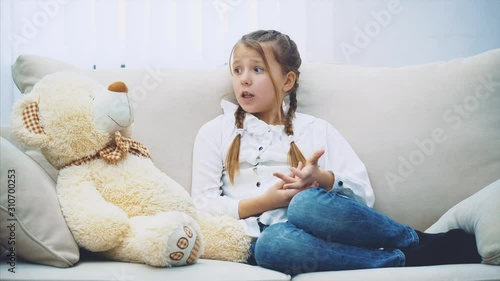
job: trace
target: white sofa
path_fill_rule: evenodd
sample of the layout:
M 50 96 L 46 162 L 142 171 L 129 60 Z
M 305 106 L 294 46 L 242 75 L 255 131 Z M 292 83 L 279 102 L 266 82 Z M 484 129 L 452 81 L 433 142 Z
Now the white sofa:
M 497 220 L 500 215 L 500 123 L 500 48 L 466 58 L 459 58 L 451 61 L 396 68 L 369 67 L 316 63 L 304 63 L 301 69 L 298 111 L 308 113 L 328 120 L 346 137 L 367 167 L 376 197 L 375 208 L 398 221 L 420 230 L 439 231 L 458 226 L 476 234 L 484 264 L 469 264 L 310 273 L 291 276 L 251 265 L 203 259 L 194 265 L 174 268 L 156 268 L 144 265 L 101 260 L 92 255 L 79 255 L 71 239 L 49 239 L 67 232 L 54 226 L 46 230 L 38 230 L 39 224 L 52 223 L 62 218 L 57 205 L 54 201 L 57 172 L 41 157 L 39 152 L 23 146 L 15 140 L 7 126 L 2 128 L 2 191 L 0 203 L 1 245 L 8 250 L 5 244 L 12 232 L 7 231 L 6 171 L 16 169 L 17 211 L 19 215 L 19 226 L 14 233 L 19 246 L 36 245 L 19 249 L 14 260 L 15 273 L 9 271 L 12 261 L 7 250 L 0 261 L 0 275 L 3 280 L 282 280 L 500 280 L 500 265 L 500 249 L 500 234 Z M 200 70 L 165 69 L 155 66 L 133 69 L 101 70 L 85 70 L 51 59 L 23 54 L 12 67 L 15 83 L 22 92 L 27 92 L 42 76 L 56 71 L 73 70 L 89 76 L 106 85 L 119 79 L 129 86 L 131 96 L 138 102 L 134 138 L 147 145 L 157 166 L 189 190 L 191 181 L 191 160 L 194 137 L 202 124 L 221 113 L 220 98 L 232 99 L 230 77 L 227 66 Z M 67 243 L 62 250 L 57 243 Z

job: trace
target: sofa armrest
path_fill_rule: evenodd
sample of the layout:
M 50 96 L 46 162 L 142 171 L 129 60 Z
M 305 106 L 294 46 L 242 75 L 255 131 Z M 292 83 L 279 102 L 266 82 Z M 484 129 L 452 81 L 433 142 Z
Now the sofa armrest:
M 18 258 L 22 258 L 28 261 L 60 267 L 68 267 L 74 265 L 79 259 L 79 249 L 63 217 L 56 192 L 55 182 L 43 168 L 34 160 L 4 138 L 0 138 L 1 155 L 0 176 L 1 180 L 0 191 L 0 226 L 2 230 L 0 234 L 0 245 L 8 251 L 9 262 L 14 268 Z

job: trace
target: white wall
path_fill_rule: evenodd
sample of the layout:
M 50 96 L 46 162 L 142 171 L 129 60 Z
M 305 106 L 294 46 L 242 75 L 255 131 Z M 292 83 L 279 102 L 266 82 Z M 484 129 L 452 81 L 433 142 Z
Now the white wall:
M 469 0 L 420 0 L 394 1 L 366 0 L 348 1 L 336 0 L 334 30 L 335 38 L 334 61 L 342 63 L 350 63 L 363 65 L 386 66 L 399 66 L 423 63 L 473 55 L 488 50 L 500 48 L 500 1 L 494 0 L 473 1 Z M 342 51 L 341 46 L 345 49 L 354 51 Z M 350 49 L 349 45 L 355 47 Z
M 84 68 L 116 68 L 123 64 L 128 66 L 146 65 L 193 68 L 210 67 L 226 63 L 233 44 L 244 34 L 256 29 L 276 29 L 288 34 L 297 42 L 304 61 L 317 61 L 354 64 L 372 66 L 399 66 L 423 63 L 473 55 L 488 50 L 500 47 L 500 0 L 223 0 L 0 0 L 1 15 L 0 22 L 0 55 L 1 125 L 8 125 L 11 105 L 20 96 L 10 77 L 10 66 L 19 54 L 29 53 L 47 56 L 69 62 Z

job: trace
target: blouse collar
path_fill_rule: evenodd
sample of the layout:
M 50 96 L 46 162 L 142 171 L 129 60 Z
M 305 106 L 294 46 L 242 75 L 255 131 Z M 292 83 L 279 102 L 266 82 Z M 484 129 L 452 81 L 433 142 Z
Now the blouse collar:
M 286 134 L 284 131 L 284 125 L 270 125 L 259 119 L 252 114 L 246 112 L 245 121 L 244 119 L 243 129 L 237 129 L 237 133 L 243 135 L 246 133 L 256 136 L 261 136 L 272 131 L 279 134 Z M 312 122 L 312 118 L 307 118 L 306 122 L 297 122 L 297 115 L 294 118 L 294 136 L 288 136 L 290 142 L 297 141 L 304 129 L 308 124 Z M 225 116 L 234 120 L 234 114 L 239 106 L 233 103 L 226 100 L 221 100 L 221 106 Z

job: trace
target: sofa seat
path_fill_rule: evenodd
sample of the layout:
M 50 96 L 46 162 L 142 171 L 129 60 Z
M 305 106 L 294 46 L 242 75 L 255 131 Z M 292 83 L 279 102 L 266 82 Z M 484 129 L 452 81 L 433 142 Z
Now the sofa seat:
M 293 277 L 292 280 L 297 281 L 318 281 L 335 280 L 350 281 L 359 280 L 382 281 L 398 281 L 402 280 L 409 281 L 428 281 L 432 280 L 441 281 L 469 281 L 474 280 L 478 281 L 495 280 L 500 280 L 500 266 L 481 264 L 458 264 L 456 265 L 442 265 L 432 266 L 410 267 L 400 267 L 342 271 L 332 272 L 321 272 L 302 274 Z
M 16 265 L 15 274 L 8 271 L 10 267 L 7 263 L 7 259 L 5 255 L 1 258 L 0 265 L 0 280 L 23 280 L 52 281 L 102 281 L 107 280 L 128 281 L 132 280 L 149 281 L 165 280 L 174 281 L 178 280 L 207 281 L 217 280 L 246 281 L 283 281 L 292 279 L 289 275 L 259 267 L 246 264 L 204 259 L 200 259 L 196 264 L 188 266 L 169 268 L 157 268 L 143 264 L 129 263 L 82 258 L 78 264 L 72 267 L 66 268 L 57 268 L 50 266 L 30 263 L 17 260 Z
M 447 280 L 459 281 L 482 280 L 500 280 L 500 266 L 477 264 L 442 265 L 434 266 L 412 267 L 338 271 L 334 272 L 321 272 L 302 274 L 293 277 L 274 271 L 251 265 L 221 261 L 202 259 L 195 264 L 190 266 L 167 268 L 157 268 L 142 264 L 127 263 L 83 258 L 76 266 L 68 268 L 59 268 L 20 261 L 16 261 L 16 273 L 11 273 L 7 271 L 9 267 L 6 257 L 2 256 L 0 263 L 0 280 L 74 281 L 86 280 L 91 281 L 102 281 L 107 280 L 128 281 L 137 280 L 146 281 L 150 280 L 189 281 L 210 281 L 214 280 L 251 281 L 278 281 L 282 280 L 305 281 L 314 281 L 337 280 L 348 281 L 352 280 L 393 281 L 405 280 L 409 281 L 436 280 L 442 281 Z

